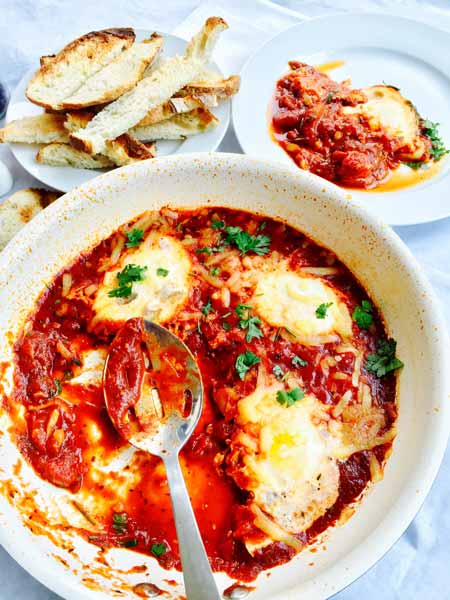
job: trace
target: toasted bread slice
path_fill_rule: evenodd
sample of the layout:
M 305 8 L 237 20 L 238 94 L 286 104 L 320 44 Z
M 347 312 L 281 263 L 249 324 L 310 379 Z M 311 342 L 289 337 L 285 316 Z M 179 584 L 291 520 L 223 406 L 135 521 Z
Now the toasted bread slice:
M 91 77 L 131 46 L 135 38 L 134 30 L 127 28 L 121 29 L 109 29 L 89 33 L 73 41 L 66 46 L 54 57 L 45 59 L 44 64 L 35 74 L 27 86 L 26 95 L 30 101 L 46 108 L 57 109 L 60 102 L 76 91 Z
M 207 20 L 204 27 L 189 43 L 184 56 L 176 56 L 168 59 L 148 76 L 143 79 L 131 90 L 107 106 L 95 116 L 86 128 L 71 134 L 70 139 L 74 146 L 91 154 L 104 152 L 107 140 L 114 139 L 139 123 L 150 110 L 162 104 L 168 100 L 179 90 L 198 77 L 204 67 L 210 60 L 212 51 L 220 32 L 228 27 L 222 19 L 214 17 Z
M 148 159 L 156 156 L 156 144 L 145 144 L 128 134 L 123 134 L 115 139 L 106 143 L 106 156 L 118 166 L 121 166 Z
M 62 101 L 57 107 L 65 110 L 78 109 L 98 104 L 111 102 L 136 85 L 142 78 L 146 69 L 154 60 L 161 50 L 163 43 L 163 37 L 154 33 L 149 39 L 134 44 L 122 53 L 114 60 L 90 78 L 73 94 Z
M 51 61 L 55 59 L 56 55 L 54 54 L 50 55 L 44 55 L 40 57 L 40 66 L 42 67 L 50 64 Z
M 178 95 L 182 96 L 189 95 L 187 96 L 194 95 L 201 96 L 211 94 L 213 94 L 217 96 L 220 101 L 235 95 L 239 91 L 240 85 L 240 76 L 234 75 L 224 79 L 219 79 L 215 81 L 198 81 L 189 83 Z
M 50 191 L 42 189 L 28 188 L 18 191 L 13 194 L 0 205 L 0 250 L 3 250 L 6 245 L 22 227 L 44 208 L 61 196 L 61 192 Z
M 87 169 L 99 169 L 114 166 L 114 162 L 105 156 L 101 155 L 93 156 L 73 148 L 70 144 L 52 143 L 42 147 L 38 152 L 35 159 L 40 163 L 55 166 L 60 166 Z
M 190 112 L 175 115 L 172 117 L 159 123 L 142 127 L 137 127 L 130 130 L 130 132 L 137 140 L 178 140 L 198 134 L 217 126 L 219 121 L 207 108 L 199 108 Z
M 16 142 L 32 144 L 39 143 L 61 142 L 68 143 L 68 133 L 64 126 L 65 116 L 57 114 L 44 113 L 36 116 L 26 117 L 12 121 L 6 125 L 3 129 L 0 129 L 0 143 L 11 142 Z
M 176 97 L 171 98 L 169 101 L 149 111 L 145 117 L 138 123 L 137 127 L 142 127 L 160 122 L 170 118 L 174 115 L 189 112 L 197 108 L 213 107 L 217 105 L 217 97 L 213 94 L 206 94 L 201 97 L 192 96 Z

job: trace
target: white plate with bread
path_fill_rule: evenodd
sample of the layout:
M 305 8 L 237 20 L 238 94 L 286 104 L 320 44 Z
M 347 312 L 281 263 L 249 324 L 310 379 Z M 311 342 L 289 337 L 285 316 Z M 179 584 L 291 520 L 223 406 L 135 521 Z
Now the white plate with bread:
M 157 156 L 198 151 L 215 151 L 224 136 L 230 120 L 230 97 L 238 92 L 240 79 L 234 75 L 224 78 L 218 67 L 212 60 L 212 52 L 219 34 L 228 27 L 222 19 L 213 16 L 189 43 L 177 36 L 127 28 L 110 29 L 88 33 L 69 43 L 54 55 L 40 57 L 41 67 L 26 74 L 13 92 L 6 118 L 6 125 L 0 132 L 0 142 L 9 143 L 14 156 L 27 171 L 47 185 L 66 192 L 109 169 Z

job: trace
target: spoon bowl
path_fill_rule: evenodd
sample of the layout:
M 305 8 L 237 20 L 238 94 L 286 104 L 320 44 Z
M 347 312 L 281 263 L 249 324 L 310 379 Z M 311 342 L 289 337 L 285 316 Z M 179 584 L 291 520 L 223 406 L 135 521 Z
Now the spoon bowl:
M 165 466 L 178 538 L 186 592 L 188 600 L 219 600 L 220 598 L 195 518 L 179 463 L 179 452 L 193 432 L 199 420 L 203 405 L 203 390 L 201 376 L 195 359 L 185 344 L 176 336 L 167 329 L 153 322 L 139 319 L 131 319 L 123 327 L 116 336 L 104 366 L 103 377 L 103 385 L 104 397 L 109 416 L 117 430 L 131 444 L 139 449 L 161 457 Z M 156 370 L 161 363 L 157 353 L 159 349 L 169 349 L 176 354 L 178 363 L 182 363 L 182 387 L 189 409 L 186 415 L 170 405 L 169 398 L 163 396 L 168 392 L 165 387 L 163 395 L 157 387 L 145 386 L 143 373 L 140 377 L 134 375 L 139 370 L 130 358 L 123 354 L 129 349 L 129 345 L 115 346 L 122 331 L 132 322 L 134 333 L 138 332 L 142 337 L 135 346 L 138 350 L 144 343 L 148 350 L 149 365 Z M 122 379 L 131 381 L 138 393 L 135 406 L 140 402 L 157 417 L 153 419 L 151 429 L 124 427 L 117 415 L 117 399 L 110 391 L 109 381 L 118 374 L 113 373 L 116 365 L 125 370 L 121 373 Z M 134 418 L 137 413 L 131 405 L 128 412 L 134 412 Z M 126 371 L 127 367 L 132 372 L 132 376 Z M 115 359 L 120 355 L 120 363 Z

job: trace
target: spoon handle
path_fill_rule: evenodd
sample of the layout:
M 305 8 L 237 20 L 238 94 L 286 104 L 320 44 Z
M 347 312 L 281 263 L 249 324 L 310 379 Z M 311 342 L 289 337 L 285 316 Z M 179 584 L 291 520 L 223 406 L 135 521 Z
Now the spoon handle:
M 188 600 L 220 600 L 221 598 L 216 585 L 200 534 L 182 473 L 177 454 L 172 454 L 163 458 L 168 482 L 178 539 L 186 594 Z

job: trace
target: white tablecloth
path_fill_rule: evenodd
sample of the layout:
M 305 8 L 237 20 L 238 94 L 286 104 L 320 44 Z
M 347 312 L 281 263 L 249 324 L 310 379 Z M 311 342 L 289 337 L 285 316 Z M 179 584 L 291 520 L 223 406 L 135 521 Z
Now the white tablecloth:
M 205 18 L 213 14 L 223 16 L 231 26 L 225 42 L 220 42 L 218 49 L 219 61 L 226 71 L 236 71 L 252 51 L 276 33 L 303 19 L 337 12 L 358 11 L 386 12 L 425 21 L 450 31 L 450 2 L 445 0 L 278 0 L 277 4 L 264 0 L 220 0 L 201 3 L 197 0 L 173 0 L 166 2 L 155 0 L 67 0 L 0 0 L 0 77 L 12 88 L 40 55 L 50 53 L 74 37 L 91 30 L 116 26 L 130 26 L 174 32 L 188 38 Z M 446 509 L 450 496 L 450 451 L 448 453 L 431 492 L 420 513 L 399 541 L 375 567 L 348 588 L 336 596 L 337 600 L 390 600 L 450 600 L 450 511 Z M 397 228 L 398 233 L 425 267 L 446 313 L 450 314 L 450 218 L 432 224 Z M 0 600 L 54 600 L 58 598 L 31 577 L 0 548 Z M 11 169 L 15 182 L 14 188 L 19 189 L 37 183 L 16 162 L 7 147 L 0 146 L 0 157 Z M 231 128 L 218 150 L 228 152 L 241 152 L 234 133 Z

